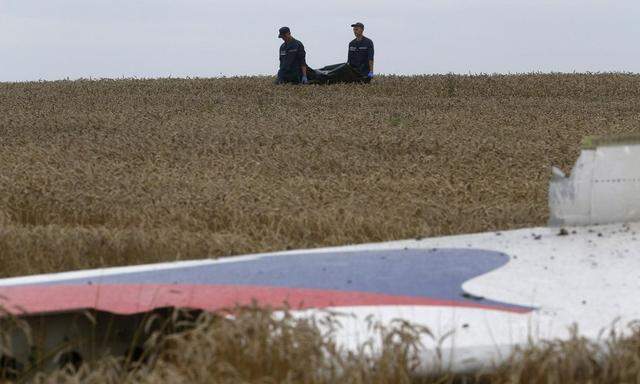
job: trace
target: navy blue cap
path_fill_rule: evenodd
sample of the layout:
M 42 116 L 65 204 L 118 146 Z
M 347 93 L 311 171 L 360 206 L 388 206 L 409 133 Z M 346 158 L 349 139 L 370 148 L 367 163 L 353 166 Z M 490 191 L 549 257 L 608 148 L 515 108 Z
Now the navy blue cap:
M 355 22 L 357 23 L 352 24 L 351 27 L 359 27 L 364 29 L 364 24 L 360 22 Z
M 290 28 L 288 27 L 282 27 L 279 29 L 279 33 L 278 38 L 282 38 L 285 34 L 290 33 Z

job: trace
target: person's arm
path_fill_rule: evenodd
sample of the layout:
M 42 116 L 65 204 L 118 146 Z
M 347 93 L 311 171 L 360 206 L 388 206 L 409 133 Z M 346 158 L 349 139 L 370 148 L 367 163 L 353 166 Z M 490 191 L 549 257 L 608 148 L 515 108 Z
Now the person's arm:
M 308 82 L 307 77 L 306 53 L 305 49 L 302 43 L 300 46 L 298 50 L 298 57 L 300 62 L 302 75 L 302 81 L 305 85 Z
M 282 71 L 283 57 L 282 53 L 283 47 L 282 45 L 278 51 L 278 55 L 279 65 L 277 73 L 277 78 L 276 83 L 279 84 L 283 82 Z
M 370 44 L 370 46 L 368 52 L 369 73 L 368 77 L 370 78 L 373 77 L 374 69 L 374 46 L 372 41 Z

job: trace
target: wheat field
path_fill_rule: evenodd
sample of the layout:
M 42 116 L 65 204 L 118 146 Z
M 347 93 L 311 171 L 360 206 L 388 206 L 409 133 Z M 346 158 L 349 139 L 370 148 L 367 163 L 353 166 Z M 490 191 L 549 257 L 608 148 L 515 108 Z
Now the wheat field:
M 380 77 L 372 85 L 299 86 L 274 87 L 270 78 L 68 81 L 0 84 L 0 252 L 1 276 L 9 276 L 87 268 L 226 256 L 249 253 L 506 229 L 545 224 L 547 217 L 546 192 L 551 164 L 569 171 L 578 154 L 582 136 L 640 132 L 640 76 L 628 74 L 529 74 L 511 75 Z
M 551 164 L 568 172 L 577 157 L 583 136 L 640 133 L 640 74 L 607 73 L 599 74 L 442 75 L 405 77 L 381 76 L 370 85 L 276 86 L 266 77 L 199 79 L 116 80 L 0 83 L 0 277 L 97 267 L 228 256 L 250 253 L 508 229 L 546 224 L 547 216 L 547 188 Z M 294 382 L 331 382 L 339 376 L 312 376 L 286 354 L 276 356 L 278 371 L 248 365 L 257 355 L 246 355 L 207 368 L 202 359 L 226 356 L 237 348 L 227 339 L 229 327 L 240 327 L 230 334 L 248 332 L 242 321 L 229 324 L 211 320 L 173 340 L 181 352 L 190 348 L 196 352 L 184 356 L 165 346 L 157 353 L 162 363 L 152 370 L 126 371 L 116 360 L 107 360 L 92 369 L 73 374 L 60 372 L 38 378 L 42 382 L 118 382 L 161 381 L 190 382 Z M 616 339 L 607 366 L 594 361 L 603 352 L 580 338 L 525 350 L 505 369 L 477 380 L 497 383 L 534 382 L 628 382 L 639 373 L 638 334 L 629 339 Z M 345 370 L 344 382 L 407 382 L 410 363 L 403 348 L 392 344 L 388 360 L 339 362 Z M 313 346 L 299 353 L 316 354 L 332 345 L 304 324 L 272 325 L 301 329 L 288 338 L 271 342 Z M 247 322 L 265 321 L 263 316 L 251 311 Z M 455 382 L 455 378 L 444 376 L 429 382 Z M 210 351 L 214 339 L 222 349 Z M 296 342 L 298 336 L 311 344 Z

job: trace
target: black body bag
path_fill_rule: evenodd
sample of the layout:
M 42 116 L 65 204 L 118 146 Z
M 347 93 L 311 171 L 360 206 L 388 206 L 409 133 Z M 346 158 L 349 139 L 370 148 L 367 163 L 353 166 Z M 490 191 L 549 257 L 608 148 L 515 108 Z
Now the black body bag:
M 308 68 L 307 75 L 310 84 L 323 84 L 346 83 L 352 83 L 367 82 L 368 78 L 363 76 L 347 63 L 342 63 L 326 66 L 319 69 L 314 69 Z

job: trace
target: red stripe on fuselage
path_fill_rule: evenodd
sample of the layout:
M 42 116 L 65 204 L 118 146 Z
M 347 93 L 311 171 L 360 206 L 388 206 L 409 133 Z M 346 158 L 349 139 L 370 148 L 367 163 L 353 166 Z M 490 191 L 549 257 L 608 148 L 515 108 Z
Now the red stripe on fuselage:
M 530 309 L 514 307 L 476 304 L 471 302 L 439 300 L 425 297 L 399 296 L 363 292 L 256 286 L 212 285 L 166 285 L 132 284 L 130 285 L 87 285 L 23 286 L 0 288 L 0 308 L 13 315 L 36 314 L 92 309 L 117 314 L 136 314 L 167 307 L 196 309 L 210 311 L 232 308 L 237 305 L 247 305 L 255 302 L 264 306 L 281 307 L 286 304 L 292 309 L 363 306 L 385 306 L 402 305 L 458 307 L 505 311 L 515 313 L 529 313 Z

